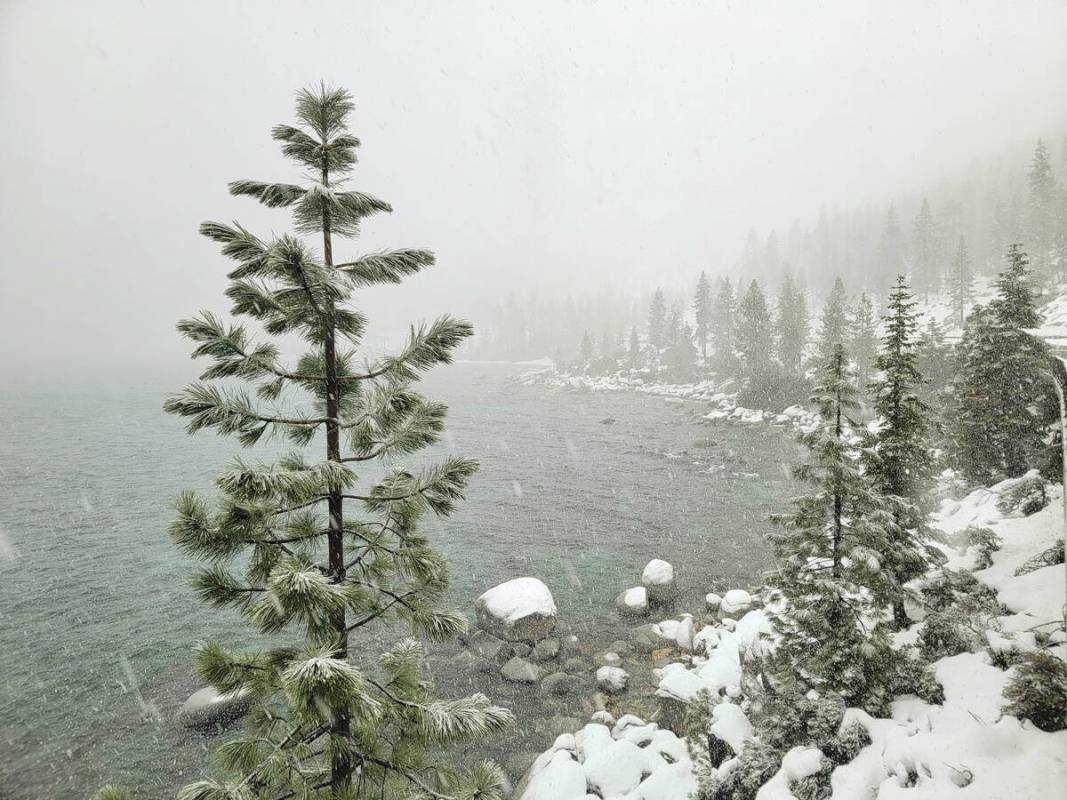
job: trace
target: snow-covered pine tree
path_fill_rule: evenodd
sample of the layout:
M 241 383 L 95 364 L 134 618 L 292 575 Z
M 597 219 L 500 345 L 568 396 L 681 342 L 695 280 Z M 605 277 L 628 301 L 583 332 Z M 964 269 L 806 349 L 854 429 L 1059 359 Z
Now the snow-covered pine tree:
M 679 383 L 686 383 L 692 381 L 696 373 L 698 352 L 693 340 L 692 331 L 688 323 L 682 323 L 681 330 L 665 353 L 664 361 L 667 368 L 670 380 Z
M 850 348 L 856 367 L 857 384 L 861 393 L 865 392 L 871 377 L 871 372 L 878 353 L 878 335 L 873 304 L 867 293 L 862 293 L 852 313 L 849 327 L 850 339 Z
M 1027 176 L 1029 188 L 1026 210 L 1026 216 L 1028 240 L 1033 257 L 1035 277 L 1043 284 L 1054 278 L 1052 263 L 1054 252 L 1056 217 L 1056 189 L 1050 155 L 1047 147 L 1043 139 L 1038 139 Z
M 715 359 L 716 369 L 725 374 L 732 374 L 736 366 L 734 352 L 735 346 L 733 337 L 734 333 L 734 321 L 736 302 L 733 286 L 728 278 L 723 278 L 720 282 L 715 298 L 713 310 L 713 319 L 711 333 Z
M 957 325 L 963 326 L 966 313 L 966 306 L 973 294 L 973 277 L 970 260 L 965 238 L 961 236 L 953 259 L 950 283 L 950 293 Z
M 821 420 L 816 429 L 799 437 L 810 453 L 810 461 L 794 469 L 795 477 L 812 485 L 813 492 L 795 499 L 792 513 L 771 517 L 780 527 L 770 535 L 778 568 L 775 581 L 785 603 L 772 616 L 776 632 L 781 635 L 769 665 L 779 680 L 824 692 L 837 692 L 850 704 L 874 710 L 884 708 L 894 663 L 885 624 L 879 620 L 881 607 L 893 601 L 897 583 L 881 563 L 888 546 L 887 526 L 893 521 L 885 501 L 872 487 L 860 468 L 858 441 L 860 432 L 848 415 L 858 407 L 844 346 L 835 345 L 811 401 Z
M 939 248 L 937 223 L 931 210 L 928 200 L 924 197 L 913 227 L 912 249 L 913 267 L 913 279 L 917 286 L 921 288 L 926 297 L 940 289 L 941 277 L 938 260 Z
M 196 781 L 179 792 L 182 800 L 312 797 L 337 799 L 451 795 L 496 799 L 502 795 L 503 775 L 489 761 L 465 773 L 440 756 L 442 747 L 496 733 L 511 722 L 511 714 L 480 695 L 439 701 L 421 671 L 422 647 L 408 637 L 373 661 L 353 639 L 375 622 L 396 621 L 433 640 L 448 640 L 466 628 L 463 615 L 437 605 L 449 581 L 446 561 L 417 529 L 423 514 L 449 515 L 478 463 L 457 456 L 416 471 L 393 466 L 392 461 L 438 441 L 447 408 L 413 390 L 421 371 L 450 361 L 453 350 L 473 331 L 468 323 L 447 316 L 413 330 L 406 345 L 397 355 L 361 363 L 358 349 L 368 318 L 350 304 L 354 288 L 396 283 L 434 262 L 430 251 L 409 249 L 376 252 L 348 261 L 334 260 L 335 238 L 355 236 L 364 218 L 392 208 L 371 195 L 344 187 L 360 142 L 346 130 L 353 103 L 347 91 L 320 86 L 297 94 L 297 126 L 277 125 L 272 132 L 283 153 L 311 176 L 303 185 L 242 180 L 229 184 L 231 194 L 252 196 L 270 208 L 292 208 L 296 232 L 318 240 L 321 252 L 294 234 L 263 240 L 238 224 L 204 223 L 200 230 L 236 262 L 227 292 L 234 314 L 258 323 L 266 339 L 206 312 L 179 323 L 178 330 L 196 344 L 193 356 L 211 359 L 199 382 L 166 400 L 165 411 L 188 418 L 189 433 L 209 428 L 252 446 L 268 435 L 281 435 L 299 448 L 322 447 L 325 459 L 316 462 L 295 451 L 274 465 L 236 459 L 215 481 L 223 496 L 216 507 L 191 491 L 180 495 L 171 534 L 181 549 L 209 563 L 193 577 L 197 593 L 208 605 L 234 609 L 270 640 L 260 651 L 232 652 L 219 642 L 202 642 L 194 651 L 197 673 L 220 692 L 247 692 L 253 706 L 244 735 L 220 746 L 216 755 L 231 779 Z M 309 350 L 292 366 L 283 365 L 275 338 L 302 338 Z M 383 471 L 359 469 L 381 462 Z
M 660 349 L 666 345 L 667 331 L 667 311 L 664 293 L 661 289 L 657 288 L 653 295 L 648 314 L 648 343 L 652 352 L 652 363 L 657 362 Z
M 641 362 L 641 351 L 640 342 L 636 325 L 632 326 L 629 339 L 629 346 L 627 354 L 628 362 L 628 366 L 632 369 L 640 368 Z
M 694 293 L 693 307 L 696 327 L 695 334 L 703 362 L 707 365 L 707 346 L 710 335 L 713 313 L 710 281 L 704 271 L 701 271 Z
M 592 338 L 588 330 L 585 330 L 581 339 L 577 356 L 579 368 L 583 370 L 587 369 L 594 356 L 594 350 Z
M 920 398 L 919 390 L 925 382 L 917 367 L 917 313 L 905 276 L 900 275 L 889 293 L 888 312 L 883 318 L 885 333 L 877 360 L 878 377 L 871 387 L 877 424 L 874 432 L 866 437 L 862 461 L 874 488 L 889 502 L 893 521 L 887 528 L 888 549 L 881 554 L 883 568 L 891 571 L 898 586 L 924 574 L 931 557 L 926 545 L 931 533 L 927 520 L 930 509 L 929 491 L 935 470 L 930 438 L 932 433 L 931 410 Z M 902 628 L 908 623 L 902 592 L 893 601 L 894 622 Z
M 741 358 L 742 374 L 748 379 L 764 374 L 771 362 L 773 337 L 771 316 L 763 293 L 757 281 L 753 280 L 737 307 L 735 339 Z
M 807 343 L 809 324 L 806 301 L 804 295 L 791 275 L 787 274 L 784 278 L 777 302 L 776 331 L 778 357 L 784 369 L 793 376 L 800 376 L 802 369 L 803 353 Z
M 959 407 L 954 433 L 957 463 L 964 476 L 975 483 L 986 484 L 1008 477 L 1015 477 L 1043 463 L 1048 430 L 1056 412 L 1050 379 L 1047 373 L 1048 349 L 1043 340 L 1026 331 L 1041 325 L 1042 317 L 1036 306 L 1027 256 L 1020 244 L 1012 244 L 1007 253 L 1008 266 L 997 278 L 998 295 L 987 307 L 976 306 L 968 317 L 960 347 L 961 384 L 959 388 Z
M 830 362 L 838 344 L 845 345 L 849 339 L 849 323 L 847 313 L 847 297 L 844 285 L 840 277 L 837 277 L 824 305 L 820 321 L 820 330 L 818 340 L 817 363 L 820 367 Z

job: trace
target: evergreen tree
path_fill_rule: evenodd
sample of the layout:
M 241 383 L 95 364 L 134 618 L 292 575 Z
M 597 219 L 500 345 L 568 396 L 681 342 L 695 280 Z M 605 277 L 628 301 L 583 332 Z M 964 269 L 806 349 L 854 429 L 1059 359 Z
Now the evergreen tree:
M 654 361 L 658 356 L 658 352 L 666 345 L 667 308 L 663 291 L 657 287 L 651 302 L 648 315 L 648 343 L 653 352 Z
M 446 316 L 413 331 L 401 353 L 361 365 L 357 356 L 367 317 L 349 304 L 354 288 L 397 282 L 434 262 L 431 252 L 392 249 L 337 263 L 332 252 L 336 238 L 355 236 L 363 218 L 392 208 L 372 195 L 344 188 L 359 142 L 345 127 L 353 102 L 346 91 L 323 87 L 297 94 L 297 126 L 278 125 L 272 131 L 284 154 L 313 176 L 303 186 L 241 180 L 230 184 L 231 194 L 252 196 L 268 207 L 292 208 L 296 230 L 321 242 L 321 253 L 293 235 L 263 240 L 237 224 L 204 223 L 200 230 L 236 262 L 227 291 L 233 313 L 258 323 L 268 338 L 257 341 L 243 324 L 228 325 L 208 311 L 178 324 L 179 330 L 197 345 L 192 355 L 212 361 L 199 382 L 167 400 L 165 410 L 188 418 L 189 433 L 210 427 L 250 447 L 267 435 L 282 435 L 297 447 L 324 446 L 325 460 L 315 462 L 296 451 L 272 466 L 237 459 L 216 478 L 223 498 L 216 507 L 190 491 L 180 495 L 171 534 L 181 549 L 208 562 L 193 578 L 198 594 L 210 606 L 234 609 L 270 641 L 257 652 L 233 652 L 216 642 L 200 643 L 195 654 L 197 673 L 220 692 L 247 692 L 253 707 L 245 735 L 219 747 L 220 765 L 233 779 L 197 781 L 180 791 L 181 800 L 301 797 L 345 799 L 448 794 L 502 798 L 504 776 L 488 762 L 464 776 L 440 755 L 441 747 L 499 732 L 512 718 L 482 695 L 439 701 L 421 671 L 422 647 L 407 638 L 382 655 L 377 667 L 361 656 L 358 667 L 349 655 L 368 646 L 354 639 L 374 622 L 404 621 L 418 634 L 437 640 L 451 639 L 466 628 L 462 614 L 438 607 L 448 583 L 447 562 L 417 529 L 420 516 L 449 515 L 478 464 L 458 456 L 413 472 L 392 463 L 438 440 L 447 409 L 413 390 L 420 372 L 451 360 L 452 351 L 473 332 L 469 324 Z M 296 336 L 309 348 L 294 366 L 283 365 L 275 338 Z M 381 461 L 384 469 L 363 488 L 355 467 Z M 255 386 L 254 394 L 233 385 L 236 380 Z M 282 402 L 300 392 L 311 402 Z
M 705 272 L 701 271 L 695 291 L 693 305 L 696 327 L 696 338 L 699 345 L 702 360 L 707 364 L 707 347 L 713 317 L 713 313 L 710 282 Z
M 964 237 L 961 236 L 952 264 L 951 287 L 950 292 L 957 324 L 962 326 L 965 318 L 966 306 L 972 295 L 973 279 L 968 251 Z
M 888 526 L 888 548 L 881 556 L 884 568 L 891 570 L 898 586 L 923 575 L 930 559 L 924 544 L 930 535 L 927 517 L 931 509 L 929 495 L 934 473 L 934 463 L 931 446 L 931 410 L 919 397 L 918 391 L 925 382 L 917 367 L 917 313 L 905 277 L 901 274 L 890 292 L 887 313 L 883 318 L 886 330 L 877 362 L 879 377 L 872 387 L 877 424 L 875 432 L 867 437 L 862 459 L 874 488 L 888 500 L 892 511 L 892 524 Z M 908 624 L 902 593 L 894 599 L 894 620 L 901 629 Z
M 847 298 L 844 285 L 840 277 L 835 279 L 833 288 L 827 299 L 822 312 L 818 344 L 817 363 L 823 365 L 830 362 L 837 344 L 845 345 L 849 338 L 849 327 L 846 308 Z
M 807 341 L 809 324 L 805 297 L 791 276 L 787 274 L 783 282 L 778 301 L 776 325 L 777 350 L 779 359 L 784 369 L 794 375 L 800 375 L 802 368 L 803 354 Z
M 728 374 L 732 372 L 735 367 L 734 321 L 736 301 L 733 288 L 728 278 L 723 278 L 720 282 L 718 291 L 715 298 L 712 327 L 712 339 L 714 347 L 717 369 Z
M 914 224 L 912 246 L 914 269 L 914 282 L 921 287 L 925 296 L 939 289 L 941 277 L 938 265 L 938 234 L 936 222 L 927 199 L 924 198 Z
M 741 357 L 742 373 L 749 378 L 765 373 L 771 361 L 772 331 L 770 314 L 765 297 L 757 281 L 753 280 L 738 307 L 735 338 Z
M 884 625 L 876 620 L 879 607 L 895 598 L 896 585 L 890 572 L 881 568 L 881 560 L 888 549 L 887 525 L 892 521 L 884 501 L 871 487 L 859 468 L 858 430 L 848 415 L 858 407 L 843 345 L 836 344 L 811 401 L 820 418 L 818 428 L 799 437 L 810 453 L 810 462 L 795 468 L 795 477 L 812 485 L 813 493 L 797 498 L 791 514 L 771 517 L 781 527 L 770 536 L 778 566 L 777 584 L 785 602 L 781 610 L 772 614 L 775 629 L 781 636 L 770 663 L 772 670 L 786 683 L 798 682 L 805 688 L 840 694 L 848 704 L 878 710 L 886 706 L 893 655 Z
M 678 383 L 685 383 L 690 381 L 695 377 L 698 352 L 693 341 L 691 329 L 687 323 L 683 323 L 682 328 L 673 344 L 669 347 L 665 355 L 665 363 L 668 369 L 671 380 Z
M 594 356 L 593 342 L 588 330 L 584 330 L 577 357 L 579 366 L 583 370 L 587 369 Z
M 673 347 L 679 343 L 683 333 L 683 324 L 684 320 L 682 310 L 679 305 L 673 305 L 668 320 L 666 330 L 666 340 L 665 344 L 669 347 Z
M 887 210 L 880 246 L 880 268 L 882 279 L 880 286 L 888 285 L 903 268 L 902 247 L 902 238 L 899 217 L 894 205 L 890 204 Z
M 858 385 L 861 391 L 865 390 L 871 378 L 871 369 L 877 357 L 878 338 L 873 305 L 867 294 L 862 293 L 853 312 L 850 326 L 851 348 L 855 362 Z
M 629 339 L 628 362 L 631 369 L 635 369 L 641 366 L 641 353 L 640 344 L 637 327 L 632 325 Z
M 929 318 L 919 338 L 916 350 L 916 366 L 925 381 L 916 388 L 919 398 L 925 403 L 933 407 L 937 404 L 943 412 L 948 409 L 947 401 L 953 398 L 945 396 L 955 378 L 955 358 L 952 346 L 946 343 L 944 332 L 941 325 L 933 318 Z
M 1056 189 L 1049 151 L 1043 140 L 1038 139 L 1028 175 L 1029 193 L 1027 205 L 1027 230 L 1037 278 L 1043 282 L 1052 279 L 1052 259 L 1055 241 Z
M 998 296 L 986 307 L 976 306 L 968 318 L 961 344 L 961 366 L 960 407 L 954 435 L 960 469 L 969 480 L 983 484 L 1020 475 L 1041 463 L 1047 431 L 1054 414 L 1047 368 L 1048 350 L 1044 342 L 1026 331 L 1041 325 L 1041 316 L 1036 307 L 1027 257 L 1019 244 L 1009 246 L 1007 268 L 997 279 Z

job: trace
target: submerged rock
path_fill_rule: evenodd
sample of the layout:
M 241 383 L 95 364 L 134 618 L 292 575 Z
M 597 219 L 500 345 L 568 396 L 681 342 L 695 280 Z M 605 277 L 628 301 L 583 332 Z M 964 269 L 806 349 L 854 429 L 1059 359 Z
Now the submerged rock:
M 475 609 L 480 627 L 492 634 L 508 641 L 537 641 L 546 637 L 555 629 L 558 619 L 558 611 L 551 592 L 543 582 L 533 577 L 521 577 L 497 585 L 480 596 L 475 603 Z
M 493 664 L 500 665 L 506 662 L 514 653 L 513 645 L 484 631 L 477 631 L 469 638 L 469 647 L 475 655 Z
M 539 642 L 532 648 L 532 652 L 529 654 L 532 661 L 537 662 L 544 662 L 556 659 L 559 656 L 561 648 L 560 643 L 557 639 L 548 638 Z
M 212 687 L 205 687 L 192 694 L 181 707 L 177 719 L 184 727 L 191 728 L 222 726 L 234 721 L 247 713 L 250 706 L 251 692 L 246 689 L 225 693 L 220 693 Z
M 501 670 L 501 674 L 505 680 L 517 683 L 532 684 L 536 683 L 541 679 L 542 671 L 538 666 L 516 656 L 505 663 Z
M 541 685 L 544 692 L 552 695 L 561 696 L 579 693 L 583 687 L 583 681 L 575 675 L 562 672 L 557 672 L 549 675 L 543 679 Z

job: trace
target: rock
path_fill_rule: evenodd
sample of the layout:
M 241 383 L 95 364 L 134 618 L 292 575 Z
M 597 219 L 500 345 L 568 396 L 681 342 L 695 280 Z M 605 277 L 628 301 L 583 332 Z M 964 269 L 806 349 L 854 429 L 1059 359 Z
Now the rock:
M 605 711 L 610 700 L 607 694 L 601 691 L 597 691 L 592 696 L 593 705 L 596 711 Z
M 628 643 L 622 640 L 617 640 L 609 646 L 609 651 L 616 653 L 624 657 L 630 654 L 631 647 Z
M 738 622 L 734 619 L 729 617 L 724 617 L 721 621 L 722 627 L 731 632 L 735 630 Z
M 629 641 L 635 651 L 639 653 L 650 653 L 661 646 L 662 642 L 661 637 L 656 633 L 654 624 L 648 623 L 631 629 L 629 637 Z
M 591 717 L 591 721 L 605 725 L 609 727 L 616 725 L 616 718 L 609 712 L 605 710 L 600 711 L 596 711 Z
M 696 653 L 709 653 L 719 644 L 720 638 L 718 630 L 713 626 L 705 626 L 693 637 L 693 651 Z
M 717 611 L 722 603 L 723 598 L 719 595 L 715 593 L 710 593 L 704 596 L 707 609 L 711 611 Z
M 750 610 L 752 606 L 752 598 L 748 591 L 740 589 L 735 589 L 726 593 L 721 602 L 720 609 L 721 615 L 725 617 L 732 617 L 736 618 L 742 616 Z
M 646 616 L 650 611 L 648 590 L 643 586 L 628 589 L 620 594 L 615 601 L 615 606 L 619 613 L 626 617 L 637 617 Z
M 614 740 L 606 727 L 590 723 L 583 730 L 582 747 L 585 757 L 583 766 L 588 786 L 596 796 L 604 798 L 620 798 L 635 789 L 642 779 L 647 759 L 646 754 L 633 743 L 625 740 Z
M 542 670 L 534 664 L 527 661 L 516 656 L 510 659 L 501 669 L 501 675 L 507 680 L 511 682 L 527 684 L 532 684 L 537 683 L 540 679 L 542 674 Z
M 582 689 L 583 683 L 581 679 L 574 675 L 561 672 L 557 672 L 549 675 L 543 679 L 541 685 L 544 692 L 552 695 L 561 696 L 579 693 Z
M 558 639 L 548 638 L 537 643 L 532 649 L 530 656 L 532 661 L 541 663 L 555 659 L 559 656 L 561 647 Z
M 553 631 L 558 621 L 558 611 L 551 593 L 546 585 L 535 577 L 521 577 L 497 585 L 480 596 L 474 605 L 480 628 L 506 641 L 537 641 L 546 637 Z
M 250 707 L 251 692 L 246 689 L 220 694 L 212 687 L 205 687 L 192 694 L 181 707 L 177 718 L 184 727 L 193 728 L 223 726 L 243 716 Z
M 651 654 L 654 666 L 657 668 L 661 668 L 673 662 L 673 651 L 668 648 L 662 649 L 653 650 Z
M 586 786 L 586 777 L 582 766 L 576 759 L 573 753 L 566 750 L 558 750 L 551 753 L 551 759 L 538 770 L 537 760 L 517 789 L 522 800 L 559 800 L 584 797 Z
M 533 649 L 530 645 L 524 642 L 515 642 L 512 646 L 512 651 L 514 655 L 523 658 L 529 657 Z
M 580 643 L 578 637 L 574 634 L 565 636 L 561 640 L 561 652 L 566 656 L 570 656 L 577 655 L 580 651 Z
M 642 572 L 641 583 L 647 590 L 648 602 L 653 605 L 660 605 L 671 602 L 676 596 L 677 590 L 673 566 L 667 562 L 659 559 L 654 559 L 647 564 Z
M 484 631 L 477 631 L 469 638 L 469 646 L 472 652 L 477 656 L 492 664 L 501 665 L 511 658 L 514 652 L 512 645 Z
M 603 664 L 610 667 L 617 667 L 621 665 L 622 661 L 621 657 L 616 653 L 612 652 L 603 653 L 602 660 Z
M 629 680 L 629 676 L 627 672 L 619 667 L 603 666 L 598 669 L 596 673 L 596 678 L 598 689 L 609 694 L 617 694 L 625 691 Z
M 476 656 L 468 650 L 462 650 L 452 657 L 452 665 L 457 673 L 471 672 L 480 670 L 486 662 Z
M 579 657 L 572 657 L 565 660 L 563 666 L 564 671 L 571 673 L 584 672 L 588 668 L 585 660 Z

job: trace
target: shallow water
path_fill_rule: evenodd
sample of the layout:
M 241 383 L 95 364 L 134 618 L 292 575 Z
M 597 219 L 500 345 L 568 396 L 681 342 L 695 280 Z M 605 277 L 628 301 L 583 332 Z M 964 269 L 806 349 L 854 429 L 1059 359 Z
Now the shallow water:
M 183 488 L 208 489 L 214 472 L 240 451 L 235 442 L 206 433 L 188 438 L 180 422 L 161 413 L 161 394 L 136 393 L 119 395 L 0 395 L 0 800 L 85 796 L 106 780 L 141 788 L 141 797 L 167 796 L 202 770 L 217 739 L 181 730 L 172 720 L 179 704 L 197 684 L 189 675 L 191 646 L 200 638 L 217 638 L 239 647 L 255 640 L 235 616 L 199 607 L 186 580 L 194 562 L 179 554 L 166 535 L 172 497 Z M 617 592 L 637 583 L 641 568 L 652 556 L 672 561 L 691 607 L 706 591 L 753 583 L 769 565 L 766 516 L 796 490 L 786 473 L 797 452 L 788 434 L 762 427 L 712 426 L 696 418 L 701 406 L 621 393 L 579 394 L 509 382 L 513 366 L 460 364 L 435 374 L 425 383 L 429 394 L 450 404 L 448 439 L 440 448 L 479 458 L 483 466 L 453 518 L 431 528 L 433 540 L 452 560 L 452 603 L 469 611 L 477 594 L 499 581 L 522 575 L 538 575 L 552 588 L 565 622 L 593 651 L 626 633 L 611 604 Z M 543 732 L 531 721 L 572 711 L 564 701 L 545 701 L 491 677 L 456 673 L 448 667 L 454 648 L 440 649 L 430 669 L 444 691 L 477 688 L 518 711 L 523 724 L 493 747 L 494 752 L 544 749 Z

